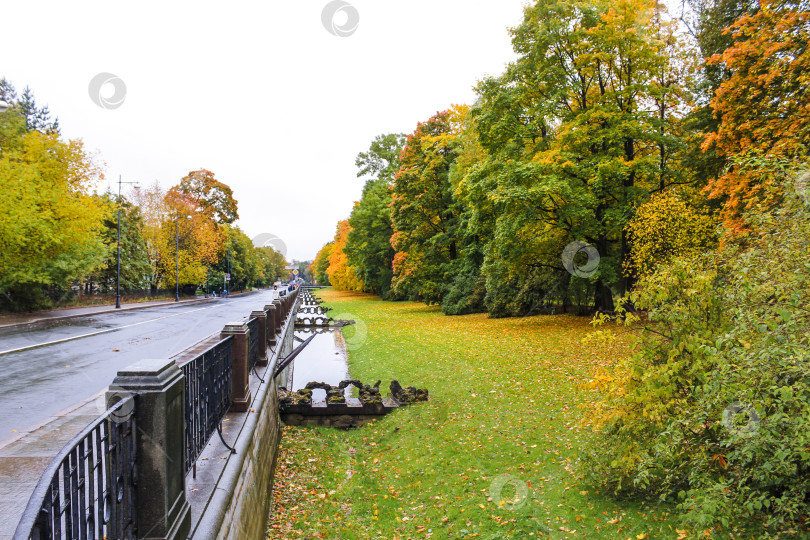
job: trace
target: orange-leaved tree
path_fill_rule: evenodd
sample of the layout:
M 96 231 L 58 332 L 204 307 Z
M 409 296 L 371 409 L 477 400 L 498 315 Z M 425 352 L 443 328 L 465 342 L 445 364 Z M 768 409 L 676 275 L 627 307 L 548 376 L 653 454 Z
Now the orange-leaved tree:
M 347 256 L 344 251 L 351 228 L 347 220 L 343 220 L 338 223 L 336 233 L 329 258 L 329 265 L 326 271 L 329 281 L 336 290 L 364 291 L 364 284 L 361 278 L 359 277 L 355 267 L 349 265 Z
M 173 188 L 167 192 L 165 202 L 167 211 L 156 238 L 157 265 L 162 286 L 170 289 L 176 282 L 178 259 L 179 261 L 179 284 L 200 284 L 205 282 L 208 268 L 219 260 L 226 236 L 220 225 L 211 219 L 207 213 L 195 211 L 198 207 L 195 200 Z
M 807 156 L 807 142 L 810 138 L 810 53 L 807 46 L 810 41 L 810 13 L 807 2 L 799 0 L 760 0 L 758 10 L 737 20 L 727 31 L 734 35 L 733 45 L 710 59 L 710 63 L 724 65 L 732 75 L 719 86 L 711 104 L 721 123 L 718 131 L 708 135 L 703 145 L 705 149 L 715 145 L 720 152 L 731 158 L 754 157 L 800 159 Z M 774 186 L 774 176 L 766 171 L 738 165 L 710 183 L 708 187 L 710 197 L 724 199 L 723 219 L 731 230 L 744 231 L 741 213 L 759 204 L 771 205 L 781 194 Z
M 233 224 L 238 218 L 237 201 L 234 199 L 232 189 L 227 185 L 217 180 L 213 172 L 205 169 L 201 169 L 196 171 L 192 171 L 182 179 L 179 185 L 172 188 L 187 196 L 195 204 L 194 211 L 203 213 L 218 223 Z

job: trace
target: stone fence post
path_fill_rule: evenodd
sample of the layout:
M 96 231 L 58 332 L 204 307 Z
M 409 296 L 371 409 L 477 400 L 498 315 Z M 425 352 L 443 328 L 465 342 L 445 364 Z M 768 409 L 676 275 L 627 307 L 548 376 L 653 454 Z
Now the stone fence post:
M 264 305 L 264 308 L 267 314 L 268 345 L 268 346 L 275 347 L 277 343 L 276 337 L 277 333 L 277 325 L 276 321 L 277 315 L 277 309 L 275 304 Z
M 276 325 L 274 334 L 279 334 L 281 330 L 283 324 L 284 318 L 282 311 L 282 305 L 280 300 L 277 299 L 273 301 L 273 304 L 276 308 L 276 319 L 275 321 Z
M 137 429 L 136 439 L 137 449 L 136 476 L 137 501 L 136 516 L 139 537 L 152 540 L 186 540 L 191 526 L 191 516 L 185 488 L 185 395 L 183 374 L 174 361 L 165 359 L 146 359 L 138 362 L 118 372 L 106 395 L 107 407 L 111 406 L 126 396 L 135 395 L 135 407 L 134 412 Z
M 263 310 L 251 311 L 250 318 L 258 318 L 258 332 L 259 336 L 258 341 L 258 357 L 256 365 L 259 366 L 266 366 L 268 361 L 267 360 L 267 315 Z
M 248 330 L 245 322 L 232 322 L 225 326 L 220 335 L 223 339 L 229 336 L 233 336 L 232 347 L 233 352 L 231 406 L 230 411 L 237 412 L 244 412 L 249 409 L 251 398 L 249 386 L 249 353 Z

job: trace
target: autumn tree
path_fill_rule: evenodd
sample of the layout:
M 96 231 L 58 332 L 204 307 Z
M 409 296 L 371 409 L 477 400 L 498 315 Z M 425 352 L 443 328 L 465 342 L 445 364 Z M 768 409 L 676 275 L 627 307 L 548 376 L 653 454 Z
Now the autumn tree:
M 170 210 L 167 203 L 165 191 L 156 180 L 152 185 L 142 186 L 132 193 L 132 197 L 139 210 L 143 222 L 142 227 L 142 232 L 146 245 L 147 255 L 150 265 L 150 285 L 151 289 L 157 289 L 162 280 L 162 271 L 160 247 L 168 245 L 161 239 L 161 229 L 164 223 L 168 223 Z
M 711 104 L 720 122 L 718 132 L 709 134 L 704 143 L 705 149 L 715 145 L 723 155 L 733 158 L 756 156 L 771 158 L 805 159 L 808 154 L 807 142 L 810 137 L 810 52 L 807 45 L 810 40 L 810 9 L 805 2 L 777 0 L 760 0 L 758 9 L 741 17 L 727 30 L 733 37 L 733 45 L 712 57 L 711 64 L 727 69 L 731 76 L 720 84 Z M 743 211 L 759 204 L 770 206 L 779 201 L 781 195 L 768 171 L 742 167 L 739 160 L 725 174 L 709 183 L 710 196 L 724 201 L 724 217 L 727 227 L 739 231 L 744 229 L 741 218 Z
M 567 288 L 569 280 L 591 288 L 596 309 L 612 310 L 614 293 L 631 289 L 633 277 L 622 274 L 622 265 L 629 252 L 629 239 L 623 229 L 637 204 L 669 185 L 690 182 L 676 158 L 683 148 L 682 119 L 688 110 L 689 96 L 682 84 L 690 69 L 675 28 L 655 2 L 644 0 L 623 0 L 619 2 L 540 0 L 526 10 L 523 23 L 513 30 L 513 45 L 520 58 L 501 77 L 485 80 L 477 87 L 481 100 L 473 112 L 479 126 L 481 144 L 489 154 L 488 161 L 471 172 L 469 190 L 478 196 L 476 206 L 491 207 L 494 218 L 493 236 L 488 239 L 484 264 L 491 310 L 515 314 L 529 310 L 556 289 Z M 564 246 L 575 240 L 587 242 L 597 248 L 601 260 L 595 272 L 586 278 L 566 276 L 560 258 Z M 511 308 L 498 307 L 506 291 L 514 291 L 521 302 Z
M 196 171 L 192 171 L 181 180 L 180 184 L 173 189 L 189 197 L 189 200 L 194 202 L 193 211 L 202 213 L 219 223 L 231 224 L 238 219 L 237 203 L 230 187 L 216 179 L 214 173 L 208 170 L 202 169 Z
M 329 264 L 326 270 L 329 282 L 336 290 L 361 291 L 364 289 L 364 285 L 355 268 L 349 264 L 344 248 L 348 240 L 348 235 L 350 231 L 350 226 L 347 219 L 338 223 L 337 229 L 329 256 Z
M 90 190 L 103 176 L 101 170 L 78 140 L 62 141 L 56 133 L 44 134 L 38 131 L 27 131 L 15 140 L 4 139 L 0 156 L 0 290 L 3 308 L 28 309 L 49 303 L 43 291 L 50 286 L 66 289 L 72 280 L 80 280 L 102 267 L 107 251 L 101 232 L 105 206 Z M 0 114 L 1 118 L 19 113 L 8 111 Z
M 209 267 L 218 262 L 228 233 L 205 212 L 200 212 L 197 200 L 174 189 L 170 189 L 165 196 L 165 211 L 156 240 L 157 265 L 161 288 L 173 288 L 177 282 L 178 275 L 177 268 L 179 259 L 179 284 L 199 286 L 205 283 Z
M 247 247 L 245 234 L 231 223 L 238 219 L 237 204 L 230 187 L 216 179 L 211 171 L 203 169 L 191 172 L 176 185 L 166 192 L 161 205 L 152 195 L 145 197 L 160 219 L 157 250 L 159 278 L 164 287 L 175 283 L 178 252 L 180 259 L 180 283 L 186 285 L 201 286 L 208 282 L 219 283 L 227 272 L 229 265 L 229 258 L 233 256 L 231 269 L 235 269 L 230 287 L 242 288 L 255 284 L 260 275 L 261 262 L 252 247 Z
M 631 241 L 631 251 L 626 270 L 638 276 L 649 275 L 660 266 L 668 266 L 676 258 L 695 258 L 717 246 L 717 220 L 707 210 L 703 200 L 696 192 L 668 190 L 654 195 L 638 208 L 633 218 L 627 225 L 628 235 Z
M 321 248 L 318 252 L 310 267 L 310 272 L 319 285 L 329 285 L 330 283 L 327 271 L 329 266 L 329 262 L 333 248 L 334 242 L 330 241 Z
M 810 312 L 806 308 L 810 300 L 810 265 L 804 264 L 810 232 L 810 213 L 798 197 L 787 197 L 778 208 L 749 212 L 745 217 L 752 234 L 742 237 L 727 234 L 719 249 L 676 256 L 641 278 L 629 301 L 644 313 L 643 320 L 630 313 L 616 319 L 634 330 L 633 355 L 623 355 L 608 367 L 597 367 L 587 386 L 596 392 L 583 399 L 586 411 L 582 419 L 599 433 L 581 452 L 592 482 L 623 496 L 631 493 L 675 502 L 688 527 L 699 537 L 721 530 L 758 538 L 770 537 L 773 531 L 803 531 L 807 529 L 807 503 L 810 492 L 807 435 L 810 430 Z M 614 336 L 612 330 L 601 330 L 593 338 Z M 599 317 L 593 323 L 602 326 L 608 317 Z M 790 183 L 783 175 L 779 182 Z
M 394 232 L 390 242 L 394 249 L 392 290 L 396 296 L 433 303 L 441 303 L 450 279 L 450 264 L 458 258 L 458 209 L 454 199 L 449 178 L 451 166 L 457 156 L 453 134 L 453 112 L 446 111 L 438 113 L 425 122 L 420 122 L 414 132 L 409 135 L 401 156 L 401 167 L 393 179 L 391 215 Z
M 392 265 L 394 253 L 390 240 L 393 233 L 391 218 L 391 194 L 390 187 L 400 166 L 400 156 L 405 140 L 404 135 L 398 134 L 379 135 L 372 143 L 368 151 L 358 154 L 355 162 L 359 170 L 356 176 L 361 177 L 371 176 L 364 186 L 361 199 L 354 207 L 349 218 L 350 231 L 345 249 L 350 264 L 354 266 L 368 289 L 372 292 L 385 297 L 390 289 L 393 274 Z
M 720 85 L 730 77 L 730 71 L 720 63 L 706 61 L 715 55 L 721 54 L 733 44 L 733 35 L 725 30 L 744 14 L 754 12 L 758 6 L 756 0 L 687 0 L 691 9 L 682 14 L 689 30 L 693 35 L 699 50 L 700 72 L 693 86 L 696 104 L 685 120 L 687 132 L 687 148 L 684 158 L 693 172 L 698 183 L 705 185 L 709 180 L 718 178 L 723 174 L 728 162 L 728 157 L 718 150 L 715 143 L 703 144 L 707 134 L 716 133 L 719 128 L 721 117 L 715 113 L 710 103 Z

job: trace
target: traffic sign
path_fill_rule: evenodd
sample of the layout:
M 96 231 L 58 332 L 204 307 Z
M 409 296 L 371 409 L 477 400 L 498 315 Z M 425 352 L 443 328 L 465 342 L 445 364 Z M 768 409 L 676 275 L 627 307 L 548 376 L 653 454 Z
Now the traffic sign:
M 231 274 L 227 273 L 225 277 L 226 281 L 229 281 L 231 278 Z
M 293 271 L 293 274 L 297 276 L 299 273 L 299 272 L 297 269 Z

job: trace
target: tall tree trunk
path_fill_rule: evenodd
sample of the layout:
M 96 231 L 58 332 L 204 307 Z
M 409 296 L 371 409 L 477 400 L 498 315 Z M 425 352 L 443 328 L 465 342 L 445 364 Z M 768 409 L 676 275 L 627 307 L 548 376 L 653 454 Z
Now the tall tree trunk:
M 614 304 L 612 291 L 609 286 L 600 279 L 596 284 L 596 288 L 594 302 L 594 307 L 596 311 L 607 312 L 613 312 L 615 307 Z
M 598 311 L 612 312 L 614 309 L 613 297 L 612 292 L 608 284 L 607 285 L 601 277 L 596 284 L 594 303 L 594 309 Z M 598 244 L 598 251 L 601 257 L 606 257 L 608 253 L 608 242 L 606 234 L 602 234 L 599 239 Z

